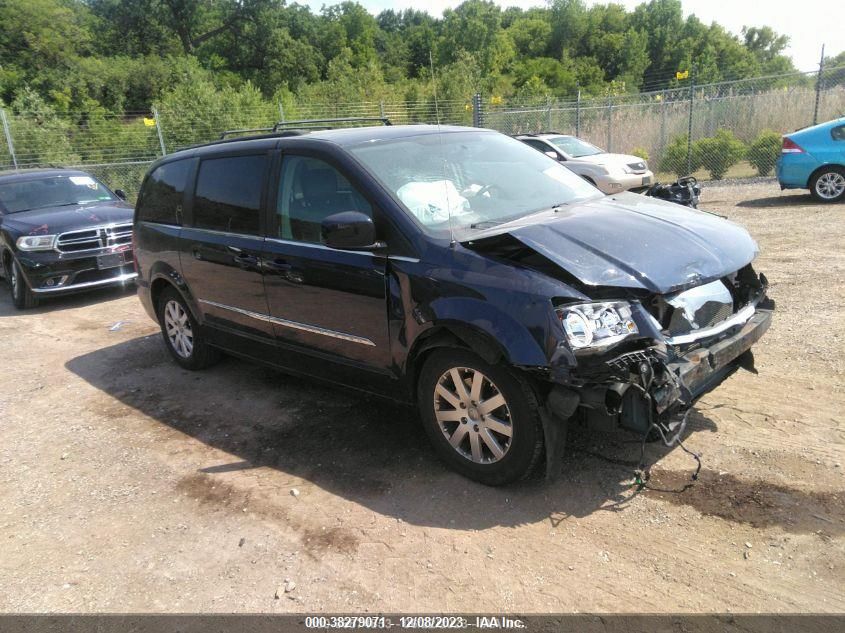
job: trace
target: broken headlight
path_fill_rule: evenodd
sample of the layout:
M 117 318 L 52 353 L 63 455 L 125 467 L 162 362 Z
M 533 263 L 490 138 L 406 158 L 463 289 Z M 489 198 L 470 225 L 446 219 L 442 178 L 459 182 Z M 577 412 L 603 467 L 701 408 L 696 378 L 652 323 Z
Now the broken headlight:
M 618 342 L 631 335 L 638 334 L 637 324 L 632 319 L 631 306 L 627 302 L 616 301 L 614 302 L 598 302 L 560 307 L 555 310 L 560 319 L 568 341 L 572 349 L 581 349 L 591 347 L 598 348 L 607 346 Z

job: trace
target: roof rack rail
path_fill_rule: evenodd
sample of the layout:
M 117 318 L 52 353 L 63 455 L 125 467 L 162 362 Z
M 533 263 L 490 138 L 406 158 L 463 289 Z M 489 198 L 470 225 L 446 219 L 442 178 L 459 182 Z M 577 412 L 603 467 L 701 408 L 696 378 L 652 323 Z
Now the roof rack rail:
M 232 135 L 242 135 L 262 132 L 267 133 L 266 136 L 271 136 L 280 131 L 288 135 L 296 132 L 287 128 L 295 127 L 305 130 L 332 129 L 331 123 L 364 122 L 379 122 L 386 126 L 393 125 L 388 117 L 347 117 L 343 118 L 334 118 L 303 120 L 285 121 L 279 122 L 271 127 L 227 130 L 222 132 L 219 140 L 223 140 Z
M 379 122 L 386 126 L 393 125 L 388 117 L 381 116 L 379 117 L 352 117 L 334 118 L 305 120 L 283 121 L 278 123 L 273 126 L 272 131 L 275 132 L 281 129 L 295 126 L 307 129 L 331 129 L 332 125 L 325 125 L 323 124 L 354 122 Z
M 220 140 L 224 139 L 230 135 L 239 135 L 251 133 L 262 132 L 269 132 L 274 131 L 274 127 L 265 127 L 261 128 L 239 129 L 229 130 L 223 131 L 220 135 Z

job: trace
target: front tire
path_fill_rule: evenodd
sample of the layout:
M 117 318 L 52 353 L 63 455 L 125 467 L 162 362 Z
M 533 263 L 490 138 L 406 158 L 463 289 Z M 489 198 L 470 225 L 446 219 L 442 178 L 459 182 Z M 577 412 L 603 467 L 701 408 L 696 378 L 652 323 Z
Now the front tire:
M 816 200 L 826 203 L 831 203 L 841 201 L 845 198 L 845 169 L 838 167 L 833 166 L 829 167 L 825 167 L 813 176 L 810 185 L 811 194 Z
M 8 280 L 13 304 L 18 310 L 36 308 L 39 302 L 37 297 L 30 288 L 17 261 L 11 259 L 8 269 Z
M 219 358 L 219 351 L 208 345 L 200 327 L 181 295 L 174 288 L 170 287 L 162 292 L 158 304 L 158 318 L 166 347 L 176 362 L 185 369 L 196 370 L 205 368 L 215 363 Z
M 435 350 L 426 361 L 420 374 L 418 389 L 418 404 L 424 427 L 439 457 L 460 474 L 486 485 L 500 486 L 531 477 L 542 463 L 544 437 L 535 394 L 524 378 L 502 365 L 490 365 L 468 350 L 447 348 Z

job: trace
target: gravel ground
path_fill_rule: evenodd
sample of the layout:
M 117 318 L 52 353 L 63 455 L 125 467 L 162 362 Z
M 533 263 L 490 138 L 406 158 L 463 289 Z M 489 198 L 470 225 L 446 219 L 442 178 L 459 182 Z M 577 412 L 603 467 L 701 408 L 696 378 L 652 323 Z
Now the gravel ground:
M 691 417 L 686 445 L 703 456 L 702 478 L 689 487 L 694 462 L 681 451 L 647 447 L 654 474 L 650 489 L 639 491 L 631 483 L 639 448 L 632 435 L 573 432 L 562 479 L 491 490 L 463 479 L 440 466 L 410 411 L 231 359 L 203 373 L 184 372 L 169 360 L 157 331 L 131 293 L 107 292 L 57 300 L 31 312 L 15 312 L 5 292 L 0 300 L 0 340 L 4 349 L 0 387 L 0 610 L 7 612 L 382 611 L 565 612 L 718 611 L 845 612 L 845 434 L 843 362 L 845 321 L 845 206 L 817 206 L 806 194 L 782 194 L 772 182 L 704 188 L 703 206 L 746 225 L 762 246 L 757 268 L 768 275 L 778 308 L 774 326 L 756 349 L 758 375 L 737 373 L 699 403 Z

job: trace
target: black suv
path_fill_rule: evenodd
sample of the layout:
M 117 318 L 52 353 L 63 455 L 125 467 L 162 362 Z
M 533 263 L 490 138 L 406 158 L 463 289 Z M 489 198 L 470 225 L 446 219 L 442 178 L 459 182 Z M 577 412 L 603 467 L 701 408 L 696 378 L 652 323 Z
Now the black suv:
M 0 172 L 0 263 L 10 288 L 14 305 L 18 308 L 33 308 L 41 298 L 114 285 L 127 285 L 136 277 L 132 256 L 132 206 L 125 202 L 125 194 L 119 190 L 113 192 L 86 172 L 67 169 L 34 169 Z
M 511 482 L 558 463 L 568 423 L 576 420 L 600 428 L 621 426 L 644 434 L 679 432 L 678 415 L 748 359 L 748 350 L 769 327 L 773 305 L 766 297 L 766 279 L 751 269 L 758 248 L 745 229 L 710 214 L 626 192 L 609 198 L 555 161 L 520 142 L 491 130 L 414 125 L 281 132 L 214 143 L 173 154 L 153 165 L 142 186 L 134 220 L 139 296 L 150 316 L 160 323 L 165 343 L 176 362 L 187 369 L 205 368 L 221 351 L 416 405 L 437 453 L 456 470 L 473 479 L 495 485 Z

